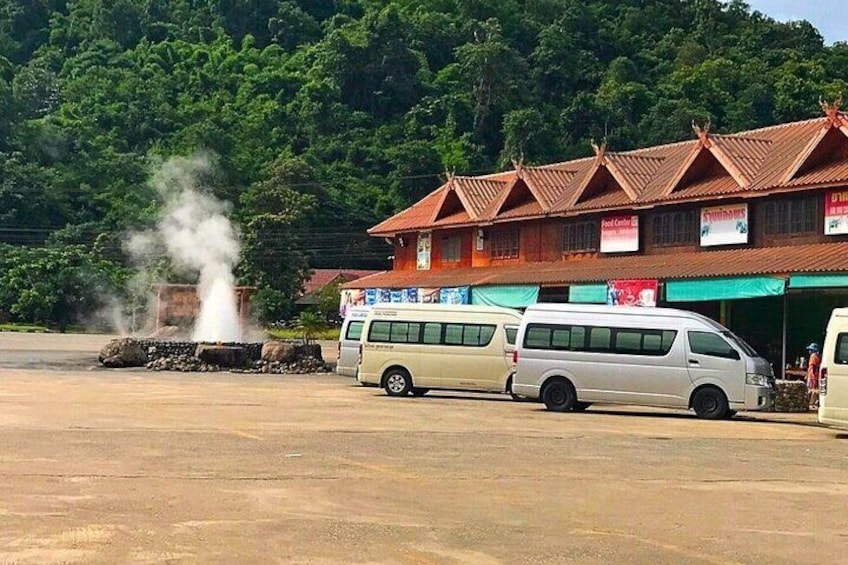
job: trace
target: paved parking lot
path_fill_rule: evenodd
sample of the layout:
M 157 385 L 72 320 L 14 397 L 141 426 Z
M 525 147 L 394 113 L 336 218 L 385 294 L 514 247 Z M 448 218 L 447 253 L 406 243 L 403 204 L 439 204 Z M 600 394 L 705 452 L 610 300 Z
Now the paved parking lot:
M 87 352 L 97 341 L 66 353 L 79 362 L 67 371 L 31 352 L 51 350 L 30 346 L 29 357 L 0 334 L 0 563 L 591 563 L 844 563 L 848 550 L 848 440 L 815 425 L 813 415 L 747 415 L 736 421 L 702 422 L 685 413 L 641 409 L 593 408 L 584 414 L 552 414 L 531 403 L 515 403 L 503 397 L 437 394 L 420 399 L 394 399 L 336 376 L 272 377 L 89 370 Z

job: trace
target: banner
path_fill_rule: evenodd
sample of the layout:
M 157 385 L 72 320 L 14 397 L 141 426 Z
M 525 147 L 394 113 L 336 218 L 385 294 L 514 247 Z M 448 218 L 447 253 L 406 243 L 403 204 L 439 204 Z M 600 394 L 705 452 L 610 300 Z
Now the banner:
M 390 290 L 390 303 L 403 303 L 403 290 Z
M 440 288 L 418 288 L 418 302 L 423 303 L 439 303 Z
M 639 247 L 638 215 L 630 215 L 628 216 L 619 216 L 603 218 L 601 222 L 601 230 L 600 253 L 613 253 L 638 251 Z
M 825 235 L 833 235 L 848 234 L 848 190 L 828 192 L 825 198 Z
M 442 288 L 440 291 L 439 302 L 445 304 L 469 304 L 469 286 L 462 287 Z
M 341 290 L 339 313 L 342 318 L 346 317 L 351 307 L 356 306 L 365 305 L 366 301 L 366 291 L 363 289 L 354 289 L 350 290 Z
M 391 289 L 377 289 L 377 303 L 391 303 Z
M 403 289 L 402 293 L 402 297 L 401 301 L 404 303 L 418 303 L 418 288 L 408 288 L 407 289 Z
M 748 208 L 747 204 L 730 205 L 702 208 L 700 226 L 700 245 L 705 247 L 718 245 L 743 244 L 748 243 Z
M 378 296 L 377 289 L 373 288 L 369 288 L 365 290 L 365 304 L 370 306 L 376 304 Z
M 431 232 L 421 232 L 418 234 L 417 245 L 417 270 L 429 270 L 431 262 Z
M 658 288 L 658 281 L 654 279 L 637 279 L 633 280 L 612 280 L 608 282 L 607 299 L 607 304 L 614 306 L 630 306 L 653 307 L 657 306 Z

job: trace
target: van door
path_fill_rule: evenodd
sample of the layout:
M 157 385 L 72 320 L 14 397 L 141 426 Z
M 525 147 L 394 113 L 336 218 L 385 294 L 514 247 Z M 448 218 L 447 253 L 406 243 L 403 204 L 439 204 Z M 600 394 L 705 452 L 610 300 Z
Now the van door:
M 445 327 L 443 356 L 441 360 L 442 374 L 441 387 L 451 389 L 486 391 L 501 391 L 506 378 L 505 374 L 509 367 L 506 362 L 503 327 L 493 323 L 446 323 Z
M 706 379 L 717 381 L 726 394 L 729 402 L 745 402 L 745 392 L 746 365 L 739 352 L 722 336 L 713 332 L 698 330 L 688 330 L 686 360 L 688 370 L 695 388 Z
M 359 354 L 359 342 L 364 324 L 364 320 L 352 320 L 348 319 L 345 323 L 341 331 L 340 336 L 339 355 L 337 361 L 337 372 L 342 375 L 349 376 L 356 376 Z
M 819 419 L 822 423 L 844 427 L 848 427 L 848 331 L 843 331 L 838 333 L 832 332 L 829 327 L 824 349 L 823 367 L 827 369 L 826 384 L 822 383 L 821 390 Z M 848 330 L 845 326 L 839 329 Z M 832 333 L 836 333 L 834 337 L 830 337 Z

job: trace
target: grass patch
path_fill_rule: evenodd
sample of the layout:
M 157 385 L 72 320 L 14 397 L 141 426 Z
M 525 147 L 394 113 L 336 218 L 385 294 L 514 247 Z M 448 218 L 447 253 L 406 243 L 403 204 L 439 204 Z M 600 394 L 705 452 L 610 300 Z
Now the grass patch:
M 300 339 L 304 336 L 301 331 L 289 329 L 266 329 L 267 334 L 272 338 L 277 339 Z M 339 340 L 340 328 L 329 328 L 316 333 L 314 338 L 320 340 Z
M 41 326 L 18 324 L 0 324 L 0 331 L 5 332 L 37 333 L 43 333 L 50 332 L 49 328 Z

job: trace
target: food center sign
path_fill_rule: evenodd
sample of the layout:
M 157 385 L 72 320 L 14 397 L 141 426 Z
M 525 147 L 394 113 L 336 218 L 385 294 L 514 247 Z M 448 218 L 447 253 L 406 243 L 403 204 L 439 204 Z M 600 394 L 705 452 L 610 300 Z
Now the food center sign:
M 825 201 L 825 235 L 835 235 L 848 234 L 848 190 L 834 191 L 826 194 Z
M 638 215 L 628 215 L 603 218 L 601 224 L 601 230 L 600 253 L 606 253 L 632 252 L 639 250 L 639 240 Z
M 736 244 L 744 244 L 748 242 L 748 208 L 747 204 L 745 204 L 701 208 L 700 239 L 700 246 L 710 246 Z

